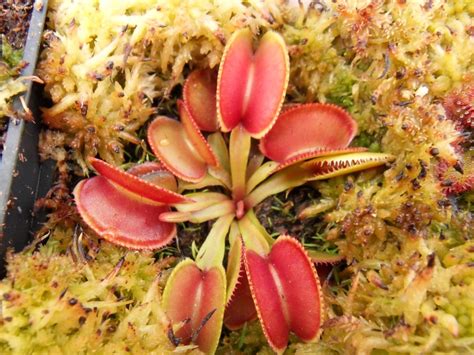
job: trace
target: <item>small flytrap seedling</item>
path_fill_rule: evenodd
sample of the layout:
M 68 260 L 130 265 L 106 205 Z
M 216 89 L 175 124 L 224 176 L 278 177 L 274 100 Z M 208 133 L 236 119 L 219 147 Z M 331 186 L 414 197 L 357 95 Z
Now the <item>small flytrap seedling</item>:
M 254 52 L 252 34 L 246 29 L 234 34 L 228 42 L 217 75 L 208 69 L 192 72 L 184 85 L 183 101 L 178 101 L 179 121 L 163 116 L 158 117 L 149 125 L 148 142 L 161 163 L 146 163 L 125 172 L 94 158 L 90 163 L 100 175 L 81 182 L 75 189 L 76 204 L 85 222 L 101 236 L 110 241 L 133 249 L 157 249 L 171 242 L 176 234 L 175 223 L 187 221 L 200 223 L 216 219 L 195 260 L 187 259 L 179 263 L 170 275 L 164 291 L 163 306 L 174 327 L 173 338 L 183 344 L 193 343 L 204 353 L 213 353 L 217 347 L 223 322 L 231 329 L 236 329 L 258 316 L 269 344 L 277 353 L 286 349 L 290 331 L 307 343 L 318 339 L 324 312 L 319 280 L 313 263 L 301 244 L 291 236 L 284 235 L 273 240 L 256 218 L 253 208 L 267 197 L 310 182 L 385 164 L 393 158 L 388 154 L 366 152 L 363 148 L 347 147 L 357 132 L 356 122 L 340 107 L 318 103 L 290 106 L 279 115 L 285 96 L 289 73 L 289 59 L 284 40 L 276 33 L 267 31 Z M 230 245 L 226 272 L 223 263 L 227 238 Z

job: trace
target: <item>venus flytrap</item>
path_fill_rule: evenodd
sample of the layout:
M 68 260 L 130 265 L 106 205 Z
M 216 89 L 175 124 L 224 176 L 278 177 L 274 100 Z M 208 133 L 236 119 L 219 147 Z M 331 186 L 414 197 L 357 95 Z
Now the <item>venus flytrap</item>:
M 157 249 L 171 242 L 176 234 L 176 223 L 188 221 L 200 223 L 217 219 L 194 260 L 185 259 L 174 269 L 164 290 L 163 305 L 172 323 L 180 326 L 175 335 L 185 344 L 194 343 L 204 353 L 213 353 L 217 347 L 223 322 L 231 329 L 236 329 L 258 316 L 269 344 L 279 353 L 285 351 L 291 331 L 305 342 L 318 340 L 324 315 L 319 280 L 313 263 L 302 245 L 290 236 L 281 236 L 274 240 L 265 230 L 256 217 L 253 208 L 266 198 L 313 180 L 324 179 L 385 164 L 393 158 L 387 154 L 366 152 L 363 148 L 348 147 L 357 130 L 356 123 L 349 114 L 337 106 L 317 103 L 294 105 L 280 113 L 288 84 L 289 60 L 285 43 L 280 35 L 270 31 L 263 36 L 255 50 L 250 30 L 239 30 L 227 42 L 217 77 L 213 71 L 202 70 L 191 73 L 183 89 L 183 100 L 178 102 L 179 121 L 163 116 L 157 117 L 148 128 L 148 142 L 161 164 L 134 167 L 127 173 L 95 159 L 90 162 L 101 176 L 82 181 L 75 189 L 76 203 L 83 218 L 97 233 L 109 241 L 135 249 Z M 223 264 L 227 236 L 230 244 L 226 273 Z M 220 186 L 219 192 L 206 189 L 211 186 Z

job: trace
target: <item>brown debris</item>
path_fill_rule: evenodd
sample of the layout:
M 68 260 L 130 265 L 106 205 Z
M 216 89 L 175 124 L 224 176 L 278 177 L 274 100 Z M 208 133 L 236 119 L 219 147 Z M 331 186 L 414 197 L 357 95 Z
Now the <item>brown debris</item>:
M 30 18 L 33 7 L 34 0 L 7 0 L 1 2 L 0 9 L 0 33 L 5 35 L 8 41 L 14 48 L 19 49 L 23 47 L 25 43 L 28 31 Z

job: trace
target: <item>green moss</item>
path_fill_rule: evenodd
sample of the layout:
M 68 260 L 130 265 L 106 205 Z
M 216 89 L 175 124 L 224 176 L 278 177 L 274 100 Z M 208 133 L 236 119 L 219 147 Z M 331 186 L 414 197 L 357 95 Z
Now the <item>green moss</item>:
M 8 254 L 8 275 L 0 284 L 1 309 L 0 332 L 0 352 L 7 354 L 44 353 L 86 353 L 95 352 L 101 354 L 117 352 L 152 353 L 158 349 L 159 354 L 171 353 L 172 347 L 166 336 L 167 320 L 159 304 L 161 267 L 150 253 L 131 252 L 107 243 L 97 244 L 93 239 L 78 241 L 86 251 L 89 261 L 82 260 L 72 246 L 70 236 L 74 233 L 71 229 L 57 227 L 46 243 L 35 252 L 33 247 L 17 254 Z
M 327 102 L 335 104 L 345 108 L 349 111 L 352 111 L 354 103 L 353 93 L 352 92 L 354 84 L 357 82 L 355 77 L 349 72 L 338 72 L 335 76 L 333 85 L 328 87 L 328 93 L 326 96 Z
M 14 96 L 22 92 L 26 89 L 26 85 L 23 83 L 22 78 L 18 78 L 21 70 L 22 64 L 21 60 L 23 55 L 23 50 L 16 50 L 9 44 L 4 35 L 0 39 L 1 45 L 0 51 L 1 55 L 0 60 L 0 121 L 6 117 L 13 115 L 12 100 Z
M 15 67 L 20 64 L 21 61 L 23 56 L 23 50 L 18 50 L 14 48 L 10 45 L 6 39 L 6 37 L 2 35 L 1 40 L 1 56 L 0 61 L 2 61 L 7 64 L 11 67 Z M 2 79 L 0 76 L 0 80 Z

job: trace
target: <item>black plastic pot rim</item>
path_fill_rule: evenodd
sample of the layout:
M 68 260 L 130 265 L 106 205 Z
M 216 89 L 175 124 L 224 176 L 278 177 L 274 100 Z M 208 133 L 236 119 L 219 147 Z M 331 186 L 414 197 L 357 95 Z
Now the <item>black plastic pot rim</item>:
M 35 220 L 33 210 L 35 200 L 49 189 L 51 183 L 52 165 L 46 166 L 39 161 L 38 150 L 39 126 L 32 122 L 27 122 L 21 119 L 13 117 L 8 124 L 7 133 L 2 159 L 0 163 L 0 277 L 4 272 L 4 260 L 7 249 L 13 248 L 17 251 L 23 249 L 31 238 Z M 42 35 L 46 17 L 48 0 L 37 0 L 34 4 L 30 21 L 27 40 L 24 49 L 23 60 L 29 64 L 21 71 L 22 76 L 33 76 L 41 47 Z M 42 92 L 38 84 L 28 81 L 26 92 L 18 97 L 14 101 L 14 110 L 20 113 L 24 111 L 20 98 L 21 96 L 32 112 L 36 122 L 39 122 L 39 105 L 42 99 Z

